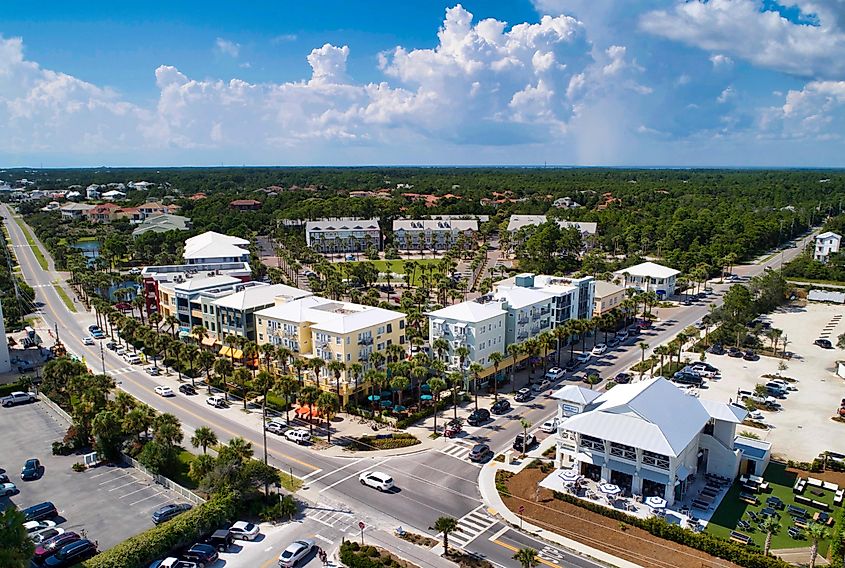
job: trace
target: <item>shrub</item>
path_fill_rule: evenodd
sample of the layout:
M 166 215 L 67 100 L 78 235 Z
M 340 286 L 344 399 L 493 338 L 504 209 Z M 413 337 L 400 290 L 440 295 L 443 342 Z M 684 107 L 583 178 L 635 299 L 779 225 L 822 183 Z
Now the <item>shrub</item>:
M 394 433 L 389 435 L 375 436 L 363 436 L 354 440 L 350 446 L 352 449 L 360 451 L 370 451 L 392 449 L 408 447 L 421 443 L 416 437 L 408 433 Z
M 423 409 L 404 418 L 397 420 L 396 427 L 401 429 L 411 426 L 417 422 L 434 415 L 435 405 L 430 405 Z M 448 391 L 444 391 L 441 395 L 441 399 L 436 406 L 439 413 L 452 406 L 452 398 Z M 468 402 L 472 398 L 465 394 L 462 399 L 462 402 Z
M 503 471 L 505 470 L 500 470 L 496 472 L 495 481 L 496 488 L 499 493 L 504 496 L 510 496 L 509 490 L 507 486 L 507 482 L 514 476 L 513 472 Z
M 232 518 L 236 510 L 237 498 L 235 494 L 219 494 L 207 502 L 178 516 L 174 519 L 134 536 L 89 560 L 84 563 L 85 568 L 141 568 L 147 566 L 154 560 L 165 556 L 173 549 L 193 544 Z
M 73 447 L 63 442 L 55 441 L 52 444 L 52 455 L 60 455 L 64 456 L 69 455 L 74 452 Z
M 81 462 L 77 462 L 72 465 L 72 470 L 76 472 L 81 472 L 86 470 L 87 469 L 85 465 Z

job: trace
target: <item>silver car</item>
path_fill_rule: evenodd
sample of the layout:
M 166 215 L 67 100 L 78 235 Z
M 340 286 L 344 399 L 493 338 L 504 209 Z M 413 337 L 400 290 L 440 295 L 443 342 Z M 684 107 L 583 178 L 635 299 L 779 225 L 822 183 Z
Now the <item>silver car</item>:
M 298 562 L 304 558 L 311 552 L 315 545 L 314 540 L 308 539 L 303 539 L 292 542 L 280 555 L 277 564 L 282 568 L 293 568 Z

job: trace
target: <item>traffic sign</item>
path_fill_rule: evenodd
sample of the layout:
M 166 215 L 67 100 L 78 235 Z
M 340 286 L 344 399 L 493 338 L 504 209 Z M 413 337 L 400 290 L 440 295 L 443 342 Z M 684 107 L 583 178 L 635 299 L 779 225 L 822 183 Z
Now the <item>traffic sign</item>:
M 525 509 L 525 507 L 521 505 L 519 508 L 519 512 L 520 514 L 524 513 Z
M 365 526 L 365 523 L 363 521 L 359 521 L 358 525 L 359 527 L 359 529 L 364 530 Z

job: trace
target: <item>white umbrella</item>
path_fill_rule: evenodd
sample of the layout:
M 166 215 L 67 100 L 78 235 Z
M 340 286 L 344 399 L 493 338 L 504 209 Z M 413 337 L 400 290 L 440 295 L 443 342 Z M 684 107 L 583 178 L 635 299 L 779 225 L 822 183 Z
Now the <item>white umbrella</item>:
M 559 477 L 566 483 L 573 483 L 579 480 L 581 476 L 578 472 L 573 469 L 569 469 L 559 473 Z
M 665 508 L 667 504 L 666 500 L 660 497 L 656 496 L 650 496 L 645 499 L 645 504 L 653 509 L 661 509 Z
M 599 486 L 599 490 L 603 493 L 609 496 L 615 496 L 621 493 L 622 489 L 618 486 L 614 484 L 608 483 L 604 483 Z

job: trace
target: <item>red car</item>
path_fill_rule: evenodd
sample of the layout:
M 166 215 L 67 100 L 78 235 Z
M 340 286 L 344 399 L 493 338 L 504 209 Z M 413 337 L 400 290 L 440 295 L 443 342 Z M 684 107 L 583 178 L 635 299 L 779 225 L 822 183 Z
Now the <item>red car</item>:
M 66 532 L 44 541 L 36 547 L 33 558 L 36 563 L 41 563 L 48 558 L 54 555 L 66 545 L 82 539 L 76 532 Z

